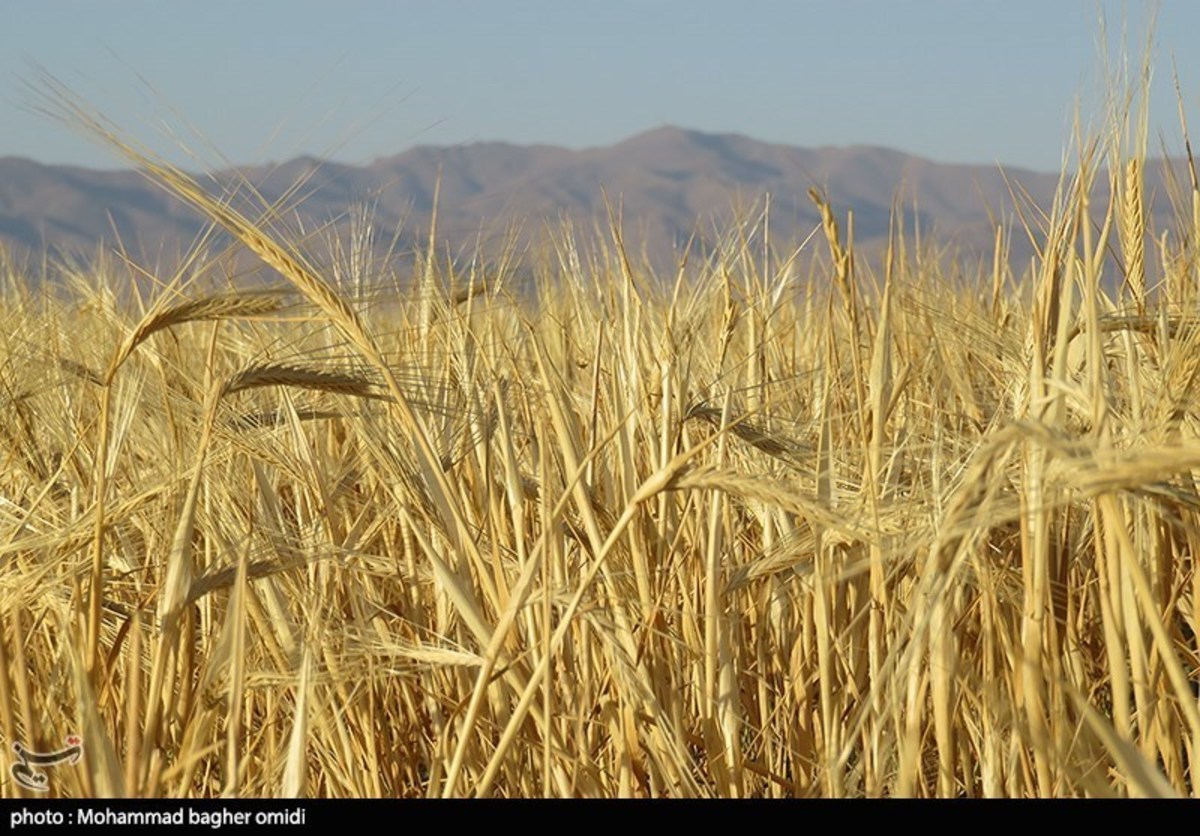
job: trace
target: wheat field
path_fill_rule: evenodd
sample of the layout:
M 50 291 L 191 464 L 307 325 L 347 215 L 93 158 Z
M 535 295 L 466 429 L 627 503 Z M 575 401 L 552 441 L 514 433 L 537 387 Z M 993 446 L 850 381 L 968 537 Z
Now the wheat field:
M 251 190 L 220 195 L 132 143 L 64 89 L 47 81 L 46 111 L 92 133 L 275 271 L 278 284 L 215 287 L 203 245 L 167 276 L 114 257 L 71 268 L 57 292 L 31 289 L 31 267 L 5 259 L 0 300 L 0 654 L 0 727 L 5 743 L 52 750 L 70 732 L 85 740 L 80 766 L 53 770 L 52 796 L 504 797 L 1191 796 L 1200 764 L 1200 579 L 1195 564 L 1200 548 L 1200 189 L 1194 176 L 1173 184 L 1176 228 L 1147 228 L 1146 118 L 1119 96 L 1108 127 L 1078 146 L 1055 201 L 998 226 L 991 264 L 950 263 L 906 233 L 899 208 L 888 254 L 874 265 L 854 251 L 852 220 L 814 191 L 823 222 L 803 249 L 776 249 L 766 237 L 766 211 L 750 215 L 674 275 L 650 274 L 614 226 L 596 247 L 567 230 L 492 266 L 440 256 L 435 228 L 411 276 L 388 292 L 366 286 L 375 244 L 354 236 L 322 261 Z M 1033 263 L 1015 267 L 1006 255 L 1016 235 L 1034 243 Z M 515 289 L 516 261 L 531 271 L 534 293 Z M 4 775 L 5 796 L 31 795 Z

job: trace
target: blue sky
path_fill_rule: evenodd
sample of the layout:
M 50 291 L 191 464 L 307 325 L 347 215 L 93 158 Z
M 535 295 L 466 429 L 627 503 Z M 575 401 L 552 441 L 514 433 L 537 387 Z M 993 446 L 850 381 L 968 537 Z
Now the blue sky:
M 1126 7 L 1133 48 L 1140 50 L 1150 11 L 1157 5 L 1155 118 L 1172 144 L 1178 135 L 1170 59 L 1177 59 L 1191 121 L 1200 131 L 1200 3 L 1189 0 L 1126 3 L 1091 0 L 838 0 L 779 2 L 507 0 L 396 2 L 356 0 L 158 0 L 0 0 L 0 154 L 103 167 L 117 166 L 107 152 L 26 111 L 31 62 L 41 65 L 139 138 L 163 150 L 174 145 L 163 134 L 194 129 L 227 159 L 239 163 L 263 162 L 308 153 L 359 163 L 419 144 L 445 145 L 490 140 L 586 147 L 607 144 L 665 123 L 806 146 L 860 144 L 886 145 L 940 160 L 1057 168 L 1070 132 L 1074 102 L 1082 96 L 1089 114 L 1101 88 L 1098 12 L 1105 11 L 1112 43 L 1117 45 Z

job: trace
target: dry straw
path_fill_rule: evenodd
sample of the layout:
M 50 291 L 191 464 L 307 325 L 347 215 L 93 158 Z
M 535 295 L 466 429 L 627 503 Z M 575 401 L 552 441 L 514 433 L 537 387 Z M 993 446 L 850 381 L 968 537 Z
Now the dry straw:
M 774 251 L 767 208 L 740 218 L 712 251 L 659 281 L 628 251 L 616 209 L 600 244 L 567 231 L 531 255 L 538 284 L 527 299 L 503 298 L 511 275 L 459 283 L 429 243 L 406 295 L 365 308 L 341 288 L 362 286 L 370 236 L 359 236 L 329 273 L 281 227 L 282 206 L 256 206 L 252 189 L 211 195 L 197 179 L 139 149 L 52 79 L 44 79 L 44 109 L 100 139 L 275 270 L 319 317 L 285 321 L 288 293 L 182 294 L 176 281 L 128 325 L 104 288 L 116 279 L 100 264 L 73 284 L 85 304 L 29 305 L 19 334 L 0 334 L 0 386 L 17 414 L 0 461 L 1 732 L 43 746 L 38 729 L 77 728 L 86 739 L 85 770 L 55 772 L 54 793 L 168 796 L 1192 796 L 1200 763 L 1200 718 L 1195 699 L 1200 618 L 1200 410 L 1193 315 L 1200 250 L 1200 189 L 1177 200 L 1179 241 L 1155 230 L 1156 168 L 1145 159 L 1144 85 L 1113 99 L 1112 125 L 1097 142 L 1082 142 L 1053 205 L 1035 208 L 1012 182 L 1013 204 L 1035 257 L 1014 268 L 1011 229 L 997 227 L 991 263 L 955 267 L 985 292 L 944 282 L 946 261 L 907 234 L 899 207 L 882 261 L 867 257 L 829 198 L 814 193 L 824 248 Z M 46 335 L 42 361 L 29 362 L 31 333 Z

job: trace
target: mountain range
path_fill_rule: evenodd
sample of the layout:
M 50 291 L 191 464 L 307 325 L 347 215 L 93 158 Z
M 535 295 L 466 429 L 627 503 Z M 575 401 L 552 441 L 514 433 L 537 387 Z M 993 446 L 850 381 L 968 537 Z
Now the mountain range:
M 548 146 L 483 142 L 450 147 L 421 146 L 359 166 L 302 157 L 275 164 L 214 173 L 208 183 L 215 188 L 242 176 L 272 203 L 307 176 L 296 211 L 297 228 L 312 229 L 330 221 L 343 227 L 353 206 L 366 207 L 377 239 L 386 242 L 398 231 L 401 248 L 418 243 L 427 235 L 437 187 L 437 238 L 459 252 L 470 252 L 479 240 L 494 246 L 512 232 L 527 241 L 568 219 L 586 235 L 606 221 L 609 207 L 619 206 L 626 240 L 655 259 L 673 258 L 689 240 L 711 244 L 733 217 L 761 209 L 765 195 L 770 195 L 770 239 L 782 249 L 806 238 L 820 218 L 807 193 L 814 186 L 825 191 L 839 216 L 852 209 L 856 244 L 869 249 L 885 241 L 896 198 L 906 208 L 909 231 L 919 222 L 922 232 L 971 256 L 989 258 L 998 221 L 1020 228 L 1014 220 L 1013 187 L 1023 191 L 1040 207 L 1049 207 L 1060 175 L 992 165 L 943 164 L 886 148 L 865 146 L 806 148 L 762 142 L 738 134 L 714 134 L 668 126 L 643 133 L 611 146 L 577 150 Z M 15 250 L 88 255 L 118 242 L 139 259 L 184 251 L 202 228 L 204 220 L 134 171 L 103 171 L 0 156 L 0 241 Z M 1162 195 L 1162 162 L 1148 180 L 1159 197 L 1151 202 L 1156 226 L 1169 223 L 1169 203 Z M 1017 234 L 1018 251 L 1028 253 Z

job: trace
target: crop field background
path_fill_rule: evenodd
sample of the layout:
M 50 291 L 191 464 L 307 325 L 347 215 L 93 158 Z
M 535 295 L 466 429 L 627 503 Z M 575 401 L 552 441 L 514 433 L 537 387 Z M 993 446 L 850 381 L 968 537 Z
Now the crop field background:
M 873 265 L 855 255 L 852 220 L 814 191 L 824 222 L 801 251 L 773 245 L 766 210 L 745 217 L 710 255 L 681 264 L 677 275 L 650 275 L 614 221 L 606 245 L 586 248 L 568 229 L 490 268 L 442 254 L 433 228 L 426 256 L 391 292 L 362 280 L 378 268 L 366 235 L 320 252 L 245 186 L 226 196 L 150 157 L 62 88 L 46 82 L 45 109 L 94 135 L 237 241 L 281 278 L 270 287 L 214 281 L 223 264 L 200 247 L 170 274 L 114 257 L 74 268 L 58 290 L 30 290 L 31 266 L 9 258 L 0 277 L 0 734 L 46 752 L 71 731 L 84 738 L 83 768 L 54 771 L 53 796 L 923 796 L 1157 796 L 1193 794 L 1200 761 L 1200 575 L 1200 315 L 1200 194 L 1194 172 L 1174 185 L 1175 227 L 1148 228 L 1142 89 L 1114 96 L 1108 127 L 1078 141 L 1057 200 L 998 226 L 992 264 L 953 264 L 908 231 L 899 206 L 888 256 Z M 1037 257 L 1015 268 L 1005 255 L 1015 235 L 1032 240 Z M 509 284 L 518 263 L 535 278 L 533 294 Z

